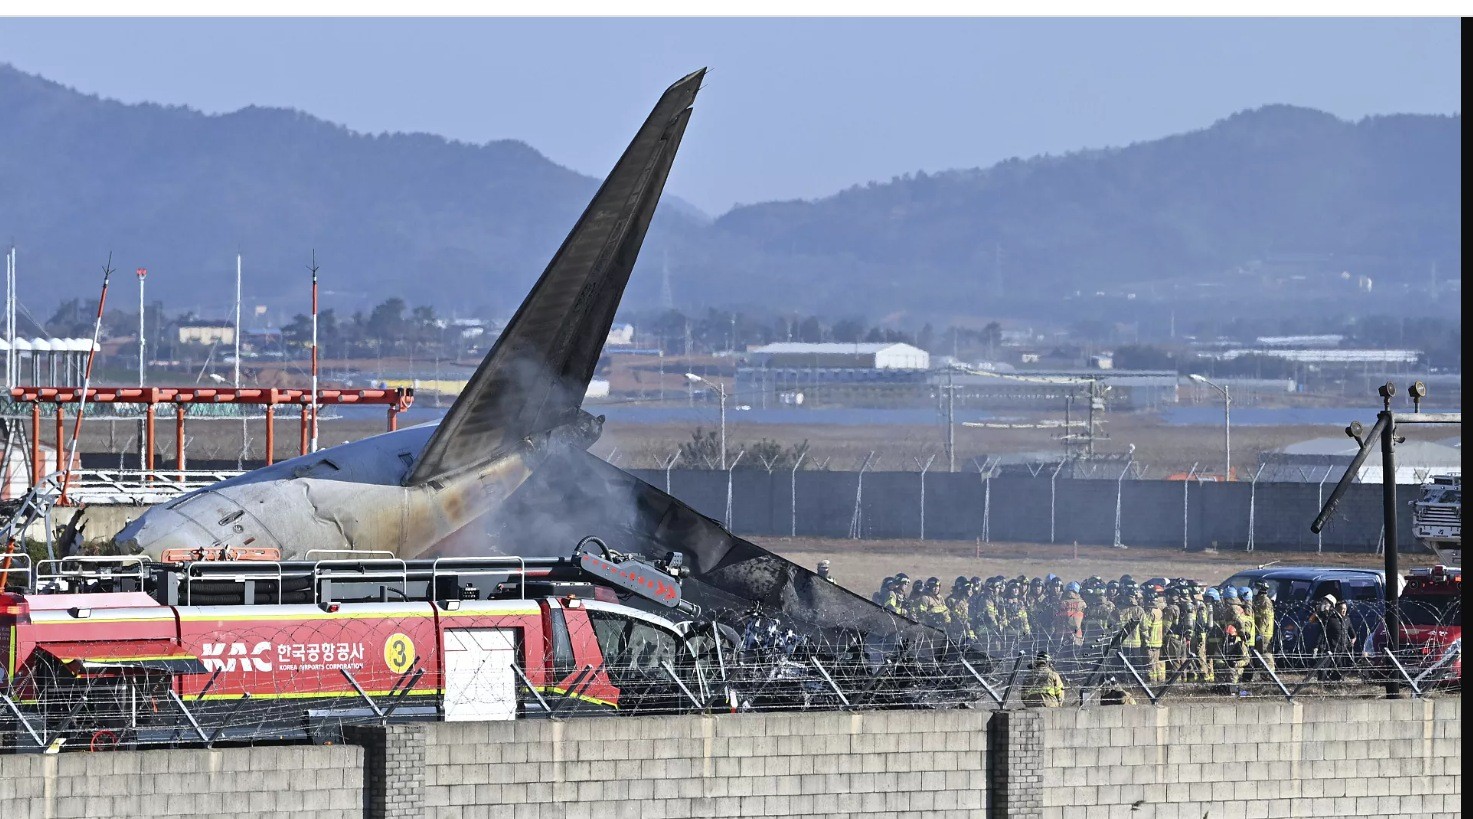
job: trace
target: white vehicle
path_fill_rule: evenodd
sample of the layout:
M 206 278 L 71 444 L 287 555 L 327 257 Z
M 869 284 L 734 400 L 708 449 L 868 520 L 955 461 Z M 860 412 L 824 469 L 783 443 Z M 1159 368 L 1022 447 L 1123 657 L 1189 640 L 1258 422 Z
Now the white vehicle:
M 1413 504 L 1413 535 L 1437 554 L 1439 564 L 1461 567 L 1461 472 L 1433 475 L 1423 486 L 1423 493 Z

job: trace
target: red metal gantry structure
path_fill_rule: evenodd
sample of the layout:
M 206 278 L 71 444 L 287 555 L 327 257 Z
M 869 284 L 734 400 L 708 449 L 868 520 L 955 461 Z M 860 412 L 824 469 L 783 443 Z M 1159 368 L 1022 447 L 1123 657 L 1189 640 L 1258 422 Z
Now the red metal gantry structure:
M 112 404 L 141 404 L 145 406 L 144 470 L 154 470 L 156 405 L 173 404 L 175 408 L 176 469 L 184 470 L 183 442 L 187 406 L 191 404 L 243 404 L 264 406 L 266 419 L 266 464 L 274 463 L 275 427 L 275 408 L 279 406 L 298 406 L 302 408 L 300 453 L 308 454 L 310 431 L 316 420 L 314 407 L 324 405 L 378 405 L 387 407 L 387 427 L 389 431 L 397 430 L 397 415 L 413 405 L 413 388 L 377 389 L 322 389 L 317 391 L 314 405 L 312 390 L 293 388 L 190 387 L 92 387 L 85 390 L 85 403 Z M 58 469 L 69 466 L 64 429 L 64 405 L 83 402 L 84 390 L 80 387 L 20 386 L 10 390 L 11 401 L 31 404 L 31 464 L 33 477 L 41 474 L 41 407 L 44 402 L 54 404 Z

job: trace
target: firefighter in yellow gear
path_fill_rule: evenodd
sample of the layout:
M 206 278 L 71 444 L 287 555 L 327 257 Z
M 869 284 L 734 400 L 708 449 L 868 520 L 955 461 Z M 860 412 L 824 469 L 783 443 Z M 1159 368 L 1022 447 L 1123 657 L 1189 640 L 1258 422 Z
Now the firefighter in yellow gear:
M 939 578 L 933 577 L 928 579 L 924 585 L 922 594 L 917 601 L 914 613 L 915 619 L 924 624 L 939 629 L 945 630 L 950 622 L 950 612 L 939 591 Z
M 1253 645 L 1255 626 L 1252 616 L 1243 607 L 1237 589 L 1229 587 L 1223 593 L 1226 610 L 1226 624 L 1224 628 L 1223 653 L 1228 683 L 1235 688 L 1243 681 L 1243 676 L 1250 663 L 1249 647 Z
M 1025 682 L 1022 697 L 1024 705 L 1031 707 L 1059 707 L 1063 705 L 1065 690 L 1063 679 L 1053 668 L 1050 655 L 1046 652 L 1040 652 L 1033 662 L 1030 673 Z
M 1188 648 L 1196 658 L 1196 680 L 1206 682 L 1215 682 L 1215 673 L 1212 658 L 1211 649 L 1216 645 L 1220 645 L 1220 636 L 1217 632 L 1217 606 L 1220 601 L 1220 592 L 1215 588 L 1209 588 L 1204 592 L 1198 588 L 1193 590 L 1193 605 L 1195 622 L 1193 632 L 1193 645 Z
M 1179 678 L 1187 672 L 1186 635 L 1191 623 L 1185 613 L 1188 609 L 1182 598 L 1183 591 L 1181 587 L 1173 585 L 1166 590 L 1166 605 L 1162 611 L 1165 636 L 1163 647 L 1163 658 L 1168 676 L 1174 673 Z
M 1145 611 L 1141 605 L 1142 595 L 1138 589 L 1132 588 L 1126 591 L 1123 596 L 1126 605 L 1117 609 L 1115 629 L 1123 632 L 1120 644 L 1121 650 L 1134 665 L 1138 666 L 1143 662 L 1142 647 L 1143 643 L 1142 626 L 1145 619 Z
M 1017 641 L 1031 636 L 1032 630 L 1027 607 L 1022 598 L 1022 588 L 1016 584 L 1010 584 L 1005 591 L 1005 596 L 999 611 L 1003 637 L 1008 640 Z
M 1268 584 L 1260 580 L 1256 585 L 1252 603 L 1253 617 L 1256 628 L 1256 647 L 1261 655 L 1267 668 L 1271 670 L 1276 668 L 1273 647 L 1273 640 L 1275 632 L 1275 611 Z
M 1145 609 L 1139 630 L 1145 651 L 1145 656 L 1148 667 L 1148 680 L 1152 682 L 1164 682 L 1166 678 L 1165 664 L 1162 660 L 1162 651 L 1165 635 L 1164 599 L 1154 595 Z
M 945 601 L 948 617 L 947 635 L 959 642 L 972 642 L 976 636 L 972 629 L 969 599 L 971 595 L 970 582 L 967 578 L 958 576 L 950 593 Z

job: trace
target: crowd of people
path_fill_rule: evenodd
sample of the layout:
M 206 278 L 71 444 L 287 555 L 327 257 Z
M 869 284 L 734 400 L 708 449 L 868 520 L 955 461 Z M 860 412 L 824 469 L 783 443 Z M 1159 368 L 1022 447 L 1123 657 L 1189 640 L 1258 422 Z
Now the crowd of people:
M 1053 573 L 1045 577 L 957 577 L 946 590 L 938 577 L 913 580 L 904 573 L 886 578 L 871 599 L 892 612 L 941 630 L 957 641 L 996 657 L 1026 652 L 1036 657 L 1029 690 L 1046 701 L 1062 700 L 1062 680 L 1052 681 L 1054 659 L 1123 653 L 1143 678 L 1152 683 L 1173 679 L 1186 682 L 1223 683 L 1234 690 L 1252 677 L 1254 650 L 1268 669 L 1275 668 L 1275 603 L 1269 586 L 1261 580 L 1252 587 L 1210 587 L 1188 578 L 1155 578 L 1139 583 L 1129 575 L 1108 582 L 1097 576 L 1069 583 Z M 1316 601 L 1315 612 L 1328 652 L 1348 655 L 1351 644 L 1343 606 L 1332 599 Z M 1338 669 L 1332 665 L 1325 673 L 1338 676 Z

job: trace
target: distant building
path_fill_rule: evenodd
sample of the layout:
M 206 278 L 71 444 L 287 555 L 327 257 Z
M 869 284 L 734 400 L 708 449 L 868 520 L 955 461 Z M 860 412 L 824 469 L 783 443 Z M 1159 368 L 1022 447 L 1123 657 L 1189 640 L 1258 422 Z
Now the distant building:
M 1317 348 L 1322 349 L 1339 347 L 1344 342 L 1344 336 L 1337 334 L 1326 334 L 1322 335 L 1264 336 L 1256 338 L 1257 345 L 1268 347 L 1280 347 Z
M 839 403 L 856 406 L 869 406 L 913 403 L 925 395 L 927 374 L 931 364 L 930 355 L 924 350 L 905 343 L 813 343 L 781 342 L 749 349 L 745 356 L 746 364 L 737 368 L 734 388 L 741 402 L 761 406 L 771 397 L 776 401 L 781 394 L 804 394 L 806 403 Z
M 754 366 L 767 368 L 901 370 L 926 370 L 930 368 L 930 354 L 924 350 L 905 343 L 820 343 L 780 342 L 749 349 L 747 359 Z
M 1341 478 L 1360 447 L 1352 440 L 1342 436 L 1308 439 L 1259 456 L 1262 470 L 1258 480 L 1274 482 L 1301 482 L 1333 484 Z M 1421 484 L 1432 474 L 1461 470 L 1461 448 L 1428 441 L 1409 441 L 1396 446 L 1396 484 Z M 1365 483 L 1381 483 L 1383 474 L 1378 456 L 1366 460 L 1355 480 Z
M 180 344 L 216 345 L 214 344 L 233 345 L 235 341 L 235 329 L 233 323 L 222 321 L 183 321 L 177 325 L 177 339 Z
M 1406 364 L 1415 364 L 1421 357 L 1423 352 L 1413 349 L 1373 349 L 1369 348 L 1351 349 L 1266 347 L 1262 348 L 1242 348 L 1225 350 L 1214 356 L 1222 360 L 1231 360 L 1248 355 L 1256 355 L 1302 363 L 1329 365 Z

